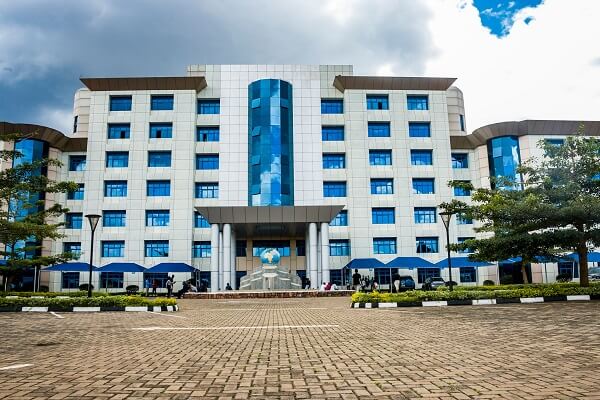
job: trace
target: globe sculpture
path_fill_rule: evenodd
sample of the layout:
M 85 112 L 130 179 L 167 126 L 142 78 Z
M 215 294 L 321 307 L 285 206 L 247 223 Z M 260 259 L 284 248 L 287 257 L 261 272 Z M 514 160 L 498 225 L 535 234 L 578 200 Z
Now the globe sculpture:
M 272 248 L 267 248 L 269 249 L 265 249 L 260 255 L 260 258 L 263 265 L 278 265 L 280 261 L 280 254 L 276 249 Z
M 260 253 L 260 259 L 262 266 L 250 274 L 241 278 L 240 285 L 240 290 L 297 290 L 302 288 L 302 283 L 300 278 L 295 274 L 291 274 L 287 268 L 281 268 L 280 265 L 281 256 L 277 249 L 273 248 L 267 248 Z

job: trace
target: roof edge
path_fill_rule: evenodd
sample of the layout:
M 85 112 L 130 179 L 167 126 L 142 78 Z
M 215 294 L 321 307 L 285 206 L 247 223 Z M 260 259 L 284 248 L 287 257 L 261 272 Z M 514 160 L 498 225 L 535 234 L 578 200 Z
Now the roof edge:
M 101 78 L 87 77 L 80 78 L 80 80 L 90 91 L 121 91 L 144 90 L 194 90 L 198 92 L 207 87 L 205 76 L 180 76 L 178 77 L 105 77 Z
M 13 123 L 4 121 L 0 121 L 0 133 L 4 134 L 9 133 L 20 133 L 26 135 L 25 139 L 34 139 L 44 141 L 48 143 L 52 147 L 65 152 L 87 151 L 87 138 L 79 137 L 68 137 L 61 132 L 55 129 L 41 125 L 20 123 Z

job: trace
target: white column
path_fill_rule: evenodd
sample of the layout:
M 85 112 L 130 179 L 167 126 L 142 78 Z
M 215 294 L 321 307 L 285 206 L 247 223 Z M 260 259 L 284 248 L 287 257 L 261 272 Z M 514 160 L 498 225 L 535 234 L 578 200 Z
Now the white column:
M 322 260 L 321 247 L 321 243 L 322 239 L 321 236 L 321 232 L 322 231 L 318 230 L 317 237 L 317 266 L 318 286 L 316 287 L 320 288 L 323 281 L 322 270 L 322 266 L 321 262 Z
M 329 256 L 329 237 L 328 232 L 329 224 L 324 221 L 321 225 L 321 257 L 322 279 L 325 283 L 330 282 Z
M 318 283 L 317 266 L 317 227 L 316 223 L 309 223 L 309 248 L 310 246 L 309 259 L 310 257 L 309 264 L 310 272 L 311 288 L 317 288 L 321 285 Z
M 219 270 L 219 224 L 211 224 L 211 262 L 210 266 L 211 276 L 211 292 L 217 291 L 219 282 L 218 274 Z
M 230 271 L 231 277 L 231 284 L 233 290 L 237 289 L 236 284 L 236 239 L 235 232 L 232 228 L 231 233 L 231 267 Z
M 219 281 L 218 290 L 223 290 L 224 288 L 223 280 L 224 256 L 223 248 L 224 242 L 222 229 L 219 233 L 219 271 L 218 273 L 219 277 Z
M 231 229 L 231 224 L 223 224 L 223 259 L 224 257 L 223 266 L 223 284 L 221 288 L 224 290 L 227 284 L 231 284 Z

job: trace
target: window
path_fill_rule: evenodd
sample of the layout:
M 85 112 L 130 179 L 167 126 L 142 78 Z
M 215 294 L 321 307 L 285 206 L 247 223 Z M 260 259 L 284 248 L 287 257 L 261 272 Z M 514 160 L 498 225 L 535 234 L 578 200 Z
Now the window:
M 103 211 L 103 216 L 102 221 L 104 227 L 126 227 L 126 211 L 122 210 L 111 210 L 109 211 Z
M 413 194 L 435 194 L 434 185 L 434 178 L 412 178 Z
M 468 168 L 469 164 L 468 163 L 468 154 L 466 153 L 453 153 L 451 154 L 452 162 L 452 168 L 455 169 L 463 169 Z
M 152 95 L 151 98 L 151 110 L 173 110 L 174 99 L 174 95 Z
M 393 194 L 393 178 L 374 178 L 370 180 L 371 190 L 371 194 L 377 195 L 384 194 Z
M 556 146 L 558 147 L 563 145 L 565 141 L 564 139 L 553 139 L 547 138 L 543 140 L 545 143 L 552 146 Z
M 118 151 L 120 152 L 106 152 L 106 168 L 123 168 L 128 167 L 128 152 Z
M 219 190 L 218 183 L 197 182 L 195 185 L 195 198 L 218 198 Z
M 454 196 L 470 196 L 471 194 L 471 190 L 466 188 L 460 187 L 455 187 L 453 188 Z M 457 181 L 460 182 L 469 183 L 469 181 Z
M 247 255 L 247 244 L 246 240 L 236 240 L 236 257 L 246 257 Z
M 170 196 L 170 180 L 148 180 L 147 183 L 147 196 L 149 197 L 166 196 Z
M 322 141 L 343 141 L 344 139 L 344 127 L 342 126 L 322 126 Z
M 376 268 L 378 269 L 374 269 L 374 281 L 378 283 L 380 285 L 387 285 L 391 283 L 390 270 L 388 269 L 380 268 Z
M 475 239 L 474 237 L 458 237 L 457 239 L 457 243 L 460 244 L 466 242 L 464 241 Z M 458 251 L 458 253 L 462 253 L 463 254 L 468 253 L 472 253 L 472 250 L 467 248 L 468 249 Z
M 341 210 L 332 221 L 331 220 L 330 226 L 348 226 L 348 211 L 346 210 Z
M 323 156 L 323 169 L 341 169 L 345 168 L 345 153 L 324 153 Z
M 67 213 L 66 216 L 66 222 L 65 227 L 68 229 L 82 229 L 83 214 L 81 213 Z
M 206 218 L 199 213 L 198 212 L 194 212 L 194 227 L 197 228 L 210 228 L 210 224 Z
M 195 241 L 193 242 L 192 253 L 192 257 L 195 258 L 210 258 L 211 256 L 211 242 L 209 241 Z
M 254 257 L 259 257 L 262 252 L 267 249 L 271 248 L 275 248 L 279 252 L 282 257 L 289 257 L 291 253 L 290 248 L 290 241 L 282 240 L 253 240 L 253 248 L 252 253 Z
M 395 224 L 395 208 L 372 208 L 372 224 Z
M 465 123 L 465 119 L 464 115 L 460 114 L 459 117 L 460 129 L 461 131 L 465 131 L 466 129 Z
M 132 97 L 130 96 L 110 96 L 110 111 L 131 111 L 132 105 Z
M 342 114 L 343 112 L 343 100 L 341 99 L 322 99 L 321 102 L 321 113 L 324 114 Z
M 430 123 L 428 122 L 409 122 L 409 137 L 414 137 L 418 138 L 429 137 L 431 136 L 430 129 Z
M 70 156 L 69 157 L 69 171 L 85 171 L 86 165 L 86 156 L 84 155 L 72 155 Z
M 198 100 L 197 105 L 197 110 L 198 114 L 220 114 L 220 99 L 201 99 L 203 100 Z
M 371 166 L 392 165 L 392 150 L 369 150 L 369 162 Z
M 348 239 L 331 239 L 330 242 L 330 256 L 350 256 L 350 244 Z
M 62 289 L 77 289 L 79 288 L 80 278 L 80 273 L 78 272 L 62 272 Z
M 108 139 L 130 139 L 130 123 L 120 123 L 118 124 L 108 124 Z
M 396 254 L 396 238 L 373 238 L 373 250 L 374 254 Z
M 219 169 L 219 154 L 196 154 L 196 169 L 201 170 L 215 170 Z
M 104 289 L 115 288 L 123 288 L 123 282 L 124 272 L 100 272 L 100 288 L 106 288 Z
M 78 184 L 78 186 L 77 190 L 73 191 L 69 191 L 67 194 L 67 199 L 70 200 L 83 200 L 84 198 L 84 184 Z
M 437 268 L 417 268 L 418 283 L 422 284 L 423 283 L 424 283 L 427 278 L 434 277 L 439 277 L 440 275 L 440 270 Z
M 63 243 L 63 252 L 73 254 L 78 259 L 81 254 L 81 243 L 79 242 L 67 242 Z
M 169 226 L 170 218 L 170 214 L 169 210 L 146 210 L 146 226 L 151 227 L 155 226 L 159 226 L 163 227 L 165 226 Z
M 171 151 L 148 151 L 148 167 L 171 167 Z
M 417 110 L 419 111 L 424 110 L 428 110 L 428 97 L 425 95 L 407 95 L 407 109 L 410 110 Z
M 150 123 L 150 131 L 149 136 L 151 139 L 172 138 L 172 123 Z
M 145 257 L 169 257 L 169 240 L 147 240 L 144 242 L 145 248 Z
M 426 165 L 432 165 L 432 150 L 411 150 L 411 164 L 415 166 Z
M 567 262 L 561 261 L 563 262 L 558 262 L 558 274 L 564 274 L 568 275 L 571 279 L 580 277 L 579 276 L 579 269 L 577 264 L 573 262 Z
M 124 257 L 124 249 L 125 245 L 124 241 L 102 241 L 101 246 L 102 244 L 102 257 Z
M 414 220 L 415 224 L 422 224 L 437 223 L 436 207 L 415 207 L 414 212 Z
M 426 253 L 438 253 L 438 237 L 416 237 L 416 252 L 421 254 Z
M 340 182 L 330 181 L 328 182 L 323 182 L 323 197 L 346 197 L 346 182 Z
M 78 115 L 74 116 L 73 125 L 73 133 L 76 133 L 77 132 L 78 122 L 78 116 L 76 116 Z
M 199 142 L 219 142 L 219 127 L 213 126 L 204 126 L 202 127 L 196 127 L 196 140 Z
M 144 272 L 144 281 L 147 280 L 151 283 L 151 285 L 155 283 L 156 281 L 157 288 L 166 288 L 166 282 L 169 278 L 169 277 L 168 273 L 156 273 Z
M 457 217 L 457 224 L 460 225 L 464 225 L 473 224 L 473 222 L 472 218 L 468 218 L 466 217 L 462 214 L 458 213 L 456 217 Z
M 476 272 L 475 267 L 460 267 L 459 271 L 460 281 L 462 283 L 467 283 L 476 282 Z
M 104 186 L 104 197 L 127 197 L 127 181 L 105 181 Z
M 306 245 L 305 240 L 296 240 L 296 256 L 306 256 Z
M 388 122 L 368 122 L 368 137 L 390 137 L 390 123 Z
M 368 95 L 366 96 L 367 102 L 367 109 L 370 110 L 389 110 L 388 97 L 387 95 Z

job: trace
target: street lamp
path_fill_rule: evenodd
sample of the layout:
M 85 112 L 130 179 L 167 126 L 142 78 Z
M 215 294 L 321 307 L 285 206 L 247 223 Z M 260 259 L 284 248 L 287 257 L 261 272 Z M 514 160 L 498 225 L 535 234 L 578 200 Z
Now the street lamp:
M 439 213 L 446 230 L 447 245 L 447 249 L 449 276 L 449 282 L 450 280 L 449 289 L 451 291 L 453 291 L 452 270 L 451 257 L 451 253 L 449 245 L 450 243 L 449 230 L 449 226 L 452 216 L 454 213 L 449 211 L 445 211 Z
M 95 230 L 101 217 L 100 215 L 94 214 L 88 214 L 84 216 L 88 219 L 90 225 L 91 231 L 90 257 L 89 268 L 88 292 L 88 298 L 92 298 L 92 276 L 93 260 L 94 240 L 94 236 Z

